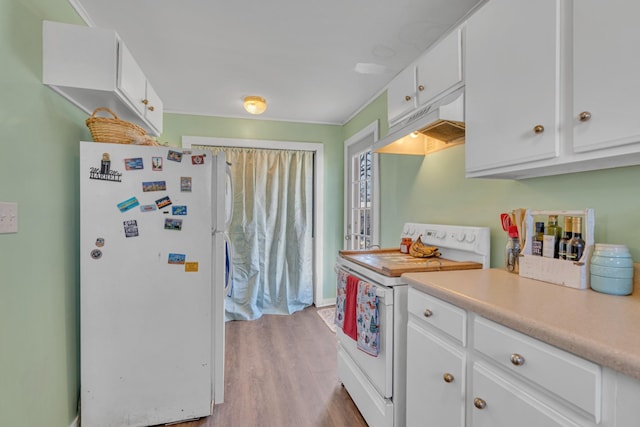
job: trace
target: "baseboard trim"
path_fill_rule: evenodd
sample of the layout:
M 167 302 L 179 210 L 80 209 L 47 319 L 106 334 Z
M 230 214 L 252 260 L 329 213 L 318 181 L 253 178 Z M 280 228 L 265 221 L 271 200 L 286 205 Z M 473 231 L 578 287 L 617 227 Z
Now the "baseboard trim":
M 74 420 L 72 422 L 69 427 L 78 427 L 78 416 L 76 416 Z
M 316 302 L 316 307 L 320 308 L 332 305 L 335 305 L 335 298 L 331 298 L 327 299 L 323 299 Z

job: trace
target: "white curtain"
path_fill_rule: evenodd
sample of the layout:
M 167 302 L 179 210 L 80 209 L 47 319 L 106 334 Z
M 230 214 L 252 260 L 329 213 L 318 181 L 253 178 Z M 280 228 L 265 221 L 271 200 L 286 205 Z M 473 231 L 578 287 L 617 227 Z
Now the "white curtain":
M 213 150 L 224 151 L 231 166 L 234 195 L 234 212 L 229 232 L 232 248 L 232 287 L 225 302 L 226 320 L 249 320 L 258 318 L 263 314 L 290 314 L 313 304 L 313 152 L 220 147 Z

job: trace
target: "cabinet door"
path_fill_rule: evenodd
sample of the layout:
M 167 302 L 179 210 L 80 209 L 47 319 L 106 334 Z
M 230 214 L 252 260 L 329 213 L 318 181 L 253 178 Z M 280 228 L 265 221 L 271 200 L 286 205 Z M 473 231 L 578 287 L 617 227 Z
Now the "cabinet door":
M 475 427 L 569 427 L 579 427 L 579 425 L 547 406 L 531 395 L 522 390 L 522 387 L 512 383 L 509 379 L 479 363 L 474 363 L 473 369 L 472 388 L 472 395 L 468 396 L 468 405 L 471 405 L 470 426 Z
M 143 105 L 146 109 L 145 116 L 149 123 L 157 130 L 158 134 L 162 133 L 163 127 L 163 105 L 162 101 L 148 81 L 146 82 L 146 96 L 145 98 L 146 102 L 143 101 Z
M 640 15 L 640 2 L 632 2 L 624 0 L 610 0 L 605 2 L 598 0 L 581 0 L 574 2 L 573 101 L 574 151 L 579 152 L 612 147 L 640 141 L 640 105 L 637 101 L 640 97 L 640 57 L 636 54 L 640 41 L 640 27 L 637 20 Z M 582 121 L 578 118 L 584 112 L 590 113 L 591 117 L 588 121 Z
M 143 102 L 146 97 L 146 78 L 143 72 L 124 43 L 120 42 L 119 47 L 119 61 L 118 84 L 118 88 L 131 105 L 140 115 L 144 116 L 146 108 Z
M 464 411 L 465 371 L 465 357 L 463 352 L 415 324 L 409 319 L 407 333 L 407 427 L 429 426 L 464 427 L 465 423 Z
M 410 65 L 397 75 L 388 86 L 387 93 L 388 121 L 391 126 L 408 113 L 417 107 L 416 94 L 416 73 L 414 65 Z
M 461 35 L 461 30 L 458 29 L 439 42 L 430 50 L 425 55 L 421 56 L 417 63 L 417 82 L 418 104 L 423 105 L 436 99 L 440 96 L 445 94 L 448 90 L 462 85 L 462 63 L 461 52 L 462 48 Z
M 542 0 L 533 2 L 522 0 L 492 0 L 469 18 L 466 27 L 465 79 L 466 165 L 467 172 L 520 164 L 531 161 L 555 158 L 559 153 L 559 128 L 558 124 L 559 108 L 559 4 L 557 0 Z

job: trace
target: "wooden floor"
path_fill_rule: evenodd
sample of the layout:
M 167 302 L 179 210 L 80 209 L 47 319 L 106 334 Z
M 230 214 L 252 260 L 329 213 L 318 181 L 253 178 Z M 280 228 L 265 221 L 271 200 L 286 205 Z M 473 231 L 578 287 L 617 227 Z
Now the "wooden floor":
M 316 314 L 317 309 L 313 306 L 289 316 L 265 315 L 256 321 L 241 321 L 227 322 L 226 330 L 225 402 L 215 407 L 212 416 L 195 421 L 175 424 L 180 427 L 364 427 L 367 425 L 338 379 L 336 372 L 336 337 Z

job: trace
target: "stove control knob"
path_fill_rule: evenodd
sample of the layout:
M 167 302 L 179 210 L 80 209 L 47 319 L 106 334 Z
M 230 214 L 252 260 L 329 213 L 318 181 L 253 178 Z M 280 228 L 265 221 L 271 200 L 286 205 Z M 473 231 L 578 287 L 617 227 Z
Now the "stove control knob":
M 460 232 L 457 236 L 457 240 L 460 242 L 463 242 L 465 240 L 465 236 L 466 237 L 464 232 Z
M 466 241 L 470 243 L 473 243 L 476 239 L 476 235 L 473 233 L 471 233 L 466 236 Z
M 437 238 L 440 239 L 444 239 L 446 236 L 446 232 L 442 231 L 438 231 L 436 235 Z

